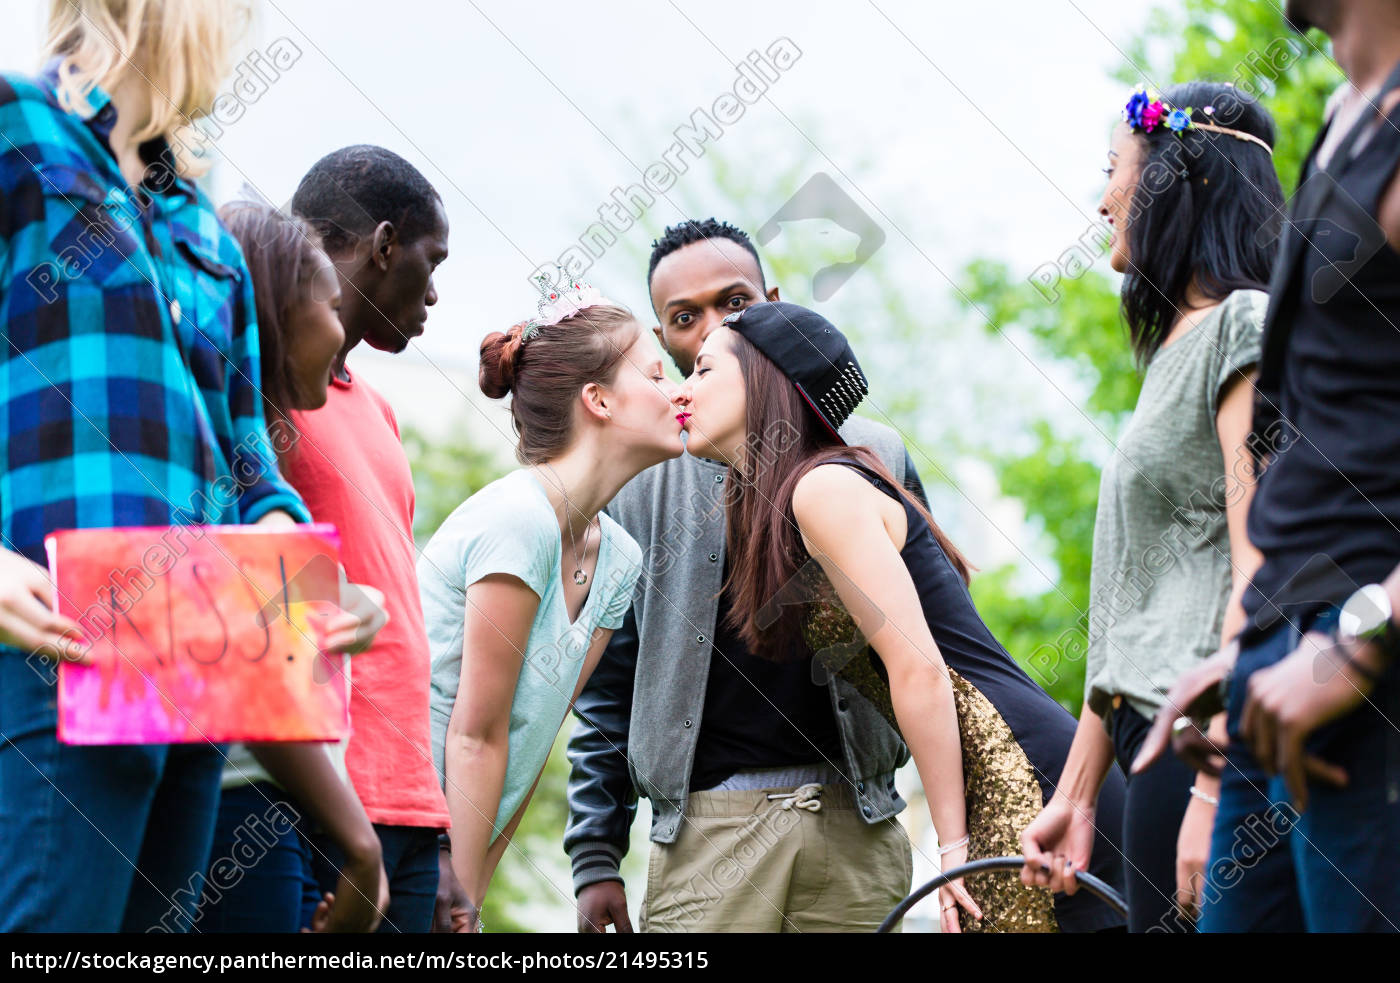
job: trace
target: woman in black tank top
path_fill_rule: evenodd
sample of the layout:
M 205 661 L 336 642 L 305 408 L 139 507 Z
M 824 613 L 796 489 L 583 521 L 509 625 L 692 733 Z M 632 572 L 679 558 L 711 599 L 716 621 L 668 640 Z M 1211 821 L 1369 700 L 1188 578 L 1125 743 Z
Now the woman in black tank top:
M 733 627 L 757 655 L 773 658 L 798 650 L 811 660 L 814 679 L 836 674 L 843 700 L 871 699 L 909 746 L 925 787 L 945 869 L 975 858 L 1019 853 L 1019 831 L 1035 817 L 1054 788 L 1074 735 L 1075 720 L 1023 672 L 982 622 L 967 590 L 967 563 L 919 503 L 904 491 L 867 447 L 846 447 L 837 430 L 866 389 L 863 376 L 844 338 L 825 319 L 793 304 L 754 304 L 707 338 L 686 391 L 690 453 L 730 462 L 728 547 Z M 1092 930 L 1121 926 L 1122 918 L 1086 893 L 1070 897 L 1023 885 L 1011 875 L 992 876 L 941 892 L 943 930 L 1021 931 Z M 1122 885 L 1115 832 L 1122 806 L 1122 779 L 1106 784 L 1099 805 L 1100 838 L 1090 870 L 1110 884 Z

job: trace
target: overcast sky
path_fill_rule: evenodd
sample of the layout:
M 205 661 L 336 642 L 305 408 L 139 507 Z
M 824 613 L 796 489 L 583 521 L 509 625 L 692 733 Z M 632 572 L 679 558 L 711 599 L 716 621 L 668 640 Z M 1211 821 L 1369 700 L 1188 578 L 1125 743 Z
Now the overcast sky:
M 1098 190 L 1105 134 L 1124 93 L 1106 74 L 1121 58 L 1118 46 L 1143 22 L 1147 0 L 980 0 L 976 3 L 830 2 L 529 3 L 501 2 L 262 0 L 256 33 L 239 47 L 241 62 L 285 37 L 302 55 L 222 134 L 215 194 L 229 195 L 245 180 L 277 203 L 286 201 L 309 165 L 328 150 L 356 141 L 383 144 L 413 161 L 442 193 L 452 225 L 451 258 L 439 275 L 440 304 L 414 357 L 471 365 L 482 334 L 526 316 L 532 308 L 528 272 L 578 239 L 615 187 L 633 182 L 675 142 L 674 130 L 735 86 L 736 62 L 785 38 L 801 56 L 714 142 L 731 167 L 779 172 L 810 162 L 831 175 L 888 234 L 883 248 L 948 272 L 971 253 L 995 252 L 1027 271 L 1058 253 L 1086 228 Z M 5 0 L 6 29 L 0 36 L 0 66 L 33 69 L 47 3 Z M 703 199 L 708 178 L 702 161 L 661 197 L 625 237 L 644 247 L 662 226 L 684 216 L 682 200 Z M 607 292 L 645 311 L 644 271 L 620 248 L 605 255 L 588 276 Z M 710 211 L 723 217 L 734 203 L 713 199 Z

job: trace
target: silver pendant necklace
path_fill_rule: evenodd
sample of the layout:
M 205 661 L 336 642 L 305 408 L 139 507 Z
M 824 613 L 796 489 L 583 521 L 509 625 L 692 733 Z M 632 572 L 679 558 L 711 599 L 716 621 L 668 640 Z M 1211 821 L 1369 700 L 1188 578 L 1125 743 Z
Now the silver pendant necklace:
M 579 555 L 572 531 L 570 524 L 570 531 L 571 543 L 573 543 L 576 562 L 576 568 L 573 574 L 574 582 L 578 585 L 584 585 L 588 579 L 588 575 L 582 568 L 582 561 Z M 591 523 L 585 534 L 584 550 L 585 556 L 588 543 L 588 536 L 591 531 Z
M 556 485 L 559 489 L 566 505 L 566 513 L 565 518 L 576 563 L 575 569 L 572 576 L 574 583 L 581 586 L 587 583 L 588 575 L 583 569 L 583 563 L 572 527 L 571 517 L 568 512 L 574 509 L 567 496 L 563 491 L 563 483 L 558 478 L 557 474 L 551 465 L 544 464 L 543 467 L 548 467 L 554 477 Z M 591 533 L 592 523 L 590 522 L 585 532 L 583 556 L 587 555 L 588 538 Z

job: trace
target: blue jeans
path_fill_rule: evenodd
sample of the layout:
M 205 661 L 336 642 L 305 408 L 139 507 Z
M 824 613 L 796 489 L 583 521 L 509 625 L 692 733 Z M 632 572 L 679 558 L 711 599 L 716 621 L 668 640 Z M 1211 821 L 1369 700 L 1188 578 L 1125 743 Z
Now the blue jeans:
M 308 926 L 322 894 L 313 876 L 310 849 L 300 827 L 300 808 L 281 788 L 269 782 L 257 782 L 223 790 L 203 898 L 196 914 L 195 931 L 206 933 L 295 933 Z
M 1400 921 L 1400 738 L 1396 734 L 1400 696 L 1394 666 L 1365 705 L 1320 729 L 1308 739 L 1307 750 L 1347 770 L 1349 781 L 1344 789 L 1310 782 L 1308 808 L 1301 816 L 1294 811 L 1282 779 L 1267 777 L 1239 738 L 1238 728 L 1250 674 L 1283 659 L 1296 648 L 1302 633 L 1286 623 L 1242 649 L 1231 684 L 1227 716 L 1231 741 L 1212 840 L 1207 889 L 1200 922 L 1203 932 L 1286 931 L 1396 931 Z M 1337 621 L 1335 610 L 1318 617 L 1307 629 L 1330 631 Z
M 217 808 L 224 747 L 205 744 L 92 747 L 61 745 L 56 738 L 56 690 L 51 673 L 10 650 L 0 651 L 0 931 L 146 932 L 187 930 L 202 888 Z
M 427 933 L 431 929 L 439 878 L 439 829 L 373 824 L 381 844 L 382 856 L 390 894 L 390 905 L 378 929 L 379 933 Z M 312 836 L 312 863 L 322 891 L 334 891 L 345 856 L 338 846 L 323 833 Z

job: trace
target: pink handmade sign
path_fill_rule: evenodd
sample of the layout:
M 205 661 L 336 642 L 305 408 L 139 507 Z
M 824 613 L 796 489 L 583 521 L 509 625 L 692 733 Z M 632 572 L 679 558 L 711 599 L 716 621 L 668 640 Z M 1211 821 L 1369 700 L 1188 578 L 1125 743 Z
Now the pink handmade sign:
M 48 535 L 46 545 L 60 612 L 78 622 L 91 646 L 92 665 L 61 664 L 58 676 L 58 739 L 69 744 L 128 744 L 192 742 L 340 740 L 348 731 L 348 683 L 341 656 L 327 657 L 321 650 L 325 619 L 339 609 L 339 537 L 334 525 L 311 525 L 288 529 L 194 526 L 69 530 Z

